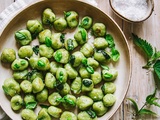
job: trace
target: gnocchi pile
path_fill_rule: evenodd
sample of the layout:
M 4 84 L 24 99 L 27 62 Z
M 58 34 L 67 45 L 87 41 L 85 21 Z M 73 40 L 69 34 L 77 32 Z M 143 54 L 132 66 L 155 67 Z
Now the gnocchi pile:
M 108 34 L 106 30 L 106 26 L 102 23 L 94 22 L 91 16 L 85 16 L 80 19 L 79 14 L 75 11 L 65 11 L 63 17 L 57 17 L 51 8 L 46 8 L 42 14 L 42 20 L 28 20 L 25 28 L 15 32 L 15 40 L 19 46 L 17 53 L 13 48 L 4 48 L 1 54 L 1 60 L 3 64 L 11 64 L 11 68 L 13 71 L 13 77 L 5 80 L 2 87 L 6 95 L 10 97 L 11 108 L 16 112 L 20 112 L 23 120 L 49 120 L 53 119 L 68 120 L 95 120 L 104 115 L 114 104 L 116 100 L 114 93 L 116 90 L 116 86 L 114 82 L 118 75 L 118 71 L 114 67 L 110 65 L 118 61 L 120 57 L 120 53 L 116 48 L 112 35 Z M 42 107 L 37 116 L 34 111 L 38 105 Z M 73 36 L 66 37 L 70 30 L 74 33 Z M 32 45 L 32 41 L 38 41 L 37 45 Z M 94 40 L 90 42 L 92 37 Z

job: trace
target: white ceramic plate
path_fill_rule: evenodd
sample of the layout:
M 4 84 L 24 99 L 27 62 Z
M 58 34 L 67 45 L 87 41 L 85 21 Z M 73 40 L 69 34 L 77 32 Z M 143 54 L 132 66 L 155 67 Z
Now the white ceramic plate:
M 119 75 L 115 82 L 117 89 L 115 93 L 114 93 L 117 99 L 116 103 L 114 105 L 103 117 L 99 118 L 99 120 L 109 120 L 119 107 L 123 101 L 128 89 L 130 81 L 131 69 L 131 57 L 129 51 L 128 45 L 126 39 L 124 35 L 118 26 L 113 19 L 98 9 L 92 6 L 82 2 L 74 0 L 41 0 L 33 4 L 29 5 L 18 13 L 17 15 L 13 17 L 5 28 L 4 31 L 0 32 L 0 51 L 1 51 L 5 48 L 13 48 L 18 51 L 17 47 L 16 42 L 14 38 L 14 32 L 20 29 L 26 28 L 26 22 L 31 19 L 40 19 L 41 17 L 42 12 L 45 8 L 49 7 L 53 10 L 56 15 L 63 15 L 63 11 L 65 11 L 74 10 L 78 12 L 80 17 L 82 17 L 86 15 L 88 15 L 92 17 L 94 22 L 100 22 L 104 23 L 107 27 L 107 32 L 111 34 L 113 36 L 115 40 L 116 46 L 120 53 L 121 54 L 119 62 L 118 62 L 113 66 L 118 70 L 119 74 Z M 18 113 L 14 112 L 11 108 L 9 99 L 7 97 L 4 93 L 2 89 L 2 86 L 5 79 L 8 78 L 12 77 L 12 70 L 10 69 L 10 65 L 8 65 L 0 64 L 0 74 L 1 78 L 0 83 L 0 104 L 3 109 L 12 119 L 21 120 L 20 113 Z M 36 113 L 38 112 L 37 110 Z

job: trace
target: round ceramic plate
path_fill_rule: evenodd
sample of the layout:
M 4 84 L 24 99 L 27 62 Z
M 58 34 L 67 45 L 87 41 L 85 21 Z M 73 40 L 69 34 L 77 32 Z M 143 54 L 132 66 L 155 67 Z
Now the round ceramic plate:
M 116 80 L 115 81 L 117 88 L 116 92 L 114 93 L 117 99 L 116 103 L 114 105 L 104 116 L 99 118 L 99 120 L 106 120 L 110 119 L 119 107 L 123 101 L 128 89 L 130 81 L 131 69 L 131 59 L 128 46 L 126 39 L 124 35 L 118 26 L 113 19 L 95 7 L 92 6 L 83 2 L 78 1 L 74 0 L 39 0 L 39 1 L 30 5 L 29 5 L 18 13 L 17 15 L 13 17 L 5 28 L 0 34 L 0 51 L 1 51 L 5 48 L 13 48 L 18 51 L 17 47 L 18 49 L 14 36 L 14 32 L 20 29 L 22 29 L 26 28 L 26 24 L 28 20 L 33 19 L 41 19 L 41 15 L 44 9 L 49 7 L 53 10 L 56 15 L 63 15 L 63 12 L 66 11 L 73 10 L 78 12 L 80 17 L 82 17 L 86 15 L 88 15 L 92 17 L 94 22 L 101 22 L 105 24 L 107 28 L 107 33 L 111 34 L 114 38 L 116 45 L 116 46 L 120 53 L 120 59 L 116 64 L 115 62 L 114 67 L 118 70 L 119 74 Z M 0 67 L 0 74 L 1 78 L 0 83 L 0 104 L 3 109 L 12 119 L 21 120 L 20 113 L 17 113 L 12 110 L 10 104 L 10 100 L 4 93 L 2 89 L 2 86 L 5 79 L 8 78 L 12 77 L 12 70 L 10 69 L 10 65 L 2 64 L 1 62 Z M 38 107 L 35 111 L 37 112 Z

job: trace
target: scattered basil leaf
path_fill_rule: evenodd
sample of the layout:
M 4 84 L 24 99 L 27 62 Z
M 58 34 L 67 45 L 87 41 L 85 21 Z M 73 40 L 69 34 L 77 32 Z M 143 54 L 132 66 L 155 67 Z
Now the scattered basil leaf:
M 21 67 L 17 64 L 15 64 L 14 67 L 16 69 L 20 68 Z
M 115 62 L 119 60 L 120 56 L 120 54 L 118 50 L 117 50 L 113 47 L 111 50 L 111 55 L 110 55 L 113 61 L 115 61 Z
M 110 48 L 114 47 L 115 45 L 114 40 L 112 36 L 113 35 L 107 34 L 106 34 L 105 38 L 108 43 Z
M 100 53 L 104 54 L 103 55 L 106 59 L 110 59 L 110 57 L 104 50 L 100 50 L 96 52 Z
M 95 112 L 94 111 L 90 109 L 90 110 L 85 111 L 89 114 L 91 118 L 95 118 L 97 116 Z
M 136 114 L 138 114 L 139 110 L 137 103 L 132 99 L 130 98 L 126 98 L 130 101 L 131 101 L 134 107 Z
M 92 66 L 87 66 L 86 69 L 90 74 L 93 74 L 94 72 L 94 70 Z
M 82 22 L 82 26 L 84 26 L 88 25 L 89 21 L 89 18 L 84 18 Z
M 26 39 L 26 35 L 21 32 L 17 31 L 15 34 L 15 38 L 18 40 L 22 40 Z
M 86 38 L 87 36 L 84 28 L 81 28 L 80 33 L 81 31 L 82 40 L 85 41 L 86 41 Z
M 82 63 L 86 68 L 88 65 L 88 63 L 86 58 L 85 58 L 83 60 L 82 58 Z
M 40 67 L 45 67 L 45 63 L 43 61 L 39 60 L 38 59 L 37 65 Z
M 62 82 L 61 81 L 57 81 L 55 87 L 59 90 L 63 90 L 64 86 Z
M 47 37 L 45 39 L 45 43 L 47 47 L 51 47 L 52 46 L 52 42 L 51 38 Z
M 73 65 L 75 61 L 75 56 L 73 55 L 71 55 L 69 59 L 69 63 Z
M 26 109 L 35 109 L 36 105 L 37 107 L 37 102 L 36 101 L 34 102 L 30 102 L 26 104 Z
M 3 86 L 2 87 L 2 88 L 6 95 L 10 95 L 8 93 L 8 89 Z
M 153 66 L 154 70 L 156 74 L 160 81 L 160 60 L 157 60 L 155 64 Z
M 58 51 L 56 52 L 54 57 L 57 62 L 60 62 L 62 58 L 62 53 Z
M 107 66 L 101 65 L 101 67 L 105 70 L 109 70 L 109 67 Z
M 39 51 L 39 46 L 37 45 L 32 48 L 34 53 L 37 55 L 38 55 Z
M 109 79 L 113 77 L 113 75 L 109 73 L 105 73 L 104 76 L 104 78 Z
M 92 83 L 92 81 L 85 79 L 84 79 L 82 83 L 83 83 L 84 86 L 89 87 Z
M 147 42 L 147 41 L 140 38 L 136 35 L 132 33 L 133 39 L 135 44 L 141 48 L 146 54 L 148 58 L 151 58 L 154 52 L 153 53 L 153 48 L 151 44 Z
M 64 96 L 63 98 L 65 102 L 66 103 L 71 104 L 69 105 L 75 106 L 76 104 L 74 101 L 68 98 L 66 97 L 68 96 Z
M 64 43 L 65 37 L 65 33 L 62 33 L 60 37 L 60 41 L 63 43 Z
M 48 110 L 49 106 L 48 105 L 40 104 L 39 104 L 41 108 L 47 108 Z
M 65 18 L 69 17 L 71 14 L 71 12 L 66 12 L 64 11 Z
M 58 80 L 61 81 L 63 80 L 64 76 L 63 77 L 63 73 L 64 72 L 60 71 Z
M 154 115 L 158 115 L 156 113 L 150 110 L 146 109 L 141 109 L 138 113 L 139 115 L 143 114 Z

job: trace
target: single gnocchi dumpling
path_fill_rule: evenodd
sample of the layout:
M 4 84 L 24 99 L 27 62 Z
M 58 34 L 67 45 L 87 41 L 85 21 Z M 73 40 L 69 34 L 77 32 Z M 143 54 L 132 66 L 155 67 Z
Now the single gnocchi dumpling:
M 94 25 L 92 27 L 92 31 L 94 36 L 97 37 L 104 37 L 106 33 L 106 26 L 102 23 L 94 23 Z
M 27 24 L 27 28 L 31 33 L 34 39 L 35 38 L 36 38 L 37 35 L 42 31 L 43 31 L 43 27 L 41 23 L 39 22 L 41 21 L 35 20 L 28 20 Z
M 32 37 L 30 31 L 25 29 L 21 29 L 23 30 L 16 31 L 15 34 L 15 38 L 18 44 L 19 43 L 21 46 L 28 45 L 31 43 L 32 39 Z
M 64 96 L 65 95 L 69 94 L 70 92 L 70 87 L 68 83 L 64 83 L 63 85 L 62 83 L 63 87 L 64 88 L 58 89 L 57 90 L 60 94 Z
M 21 96 L 20 95 L 16 95 L 12 97 L 11 100 L 11 108 L 16 111 L 21 109 L 23 104 L 23 100 Z
M 52 58 L 53 56 L 54 50 L 50 47 L 49 47 L 44 44 L 42 45 L 40 45 L 39 48 L 39 53 L 41 57 Z
M 94 85 L 91 79 L 83 79 L 82 82 L 82 92 L 88 92 L 93 90 L 94 86 Z
M 37 67 L 37 63 L 39 59 L 39 57 L 35 56 L 34 57 L 32 56 L 29 60 L 29 65 L 30 65 L 32 69 L 36 69 Z
M 61 95 L 57 92 L 53 92 L 53 93 L 49 95 L 48 100 L 49 103 L 54 106 L 58 106 L 60 103 L 61 102 L 56 100 L 58 99 L 62 99 Z
M 91 99 L 92 98 L 93 101 L 98 101 L 102 100 L 104 96 L 102 90 L 98 88 L 93 88 L 92 91 L 89 92 L 88 95 Z
M 42 91 L 44 87 L 44 84 L 41 78 L 37 77 L 32 81 L 32 87 L 33 93 L 37 93 Z
M 16 58 L 16 53 L 14 49 L 10 48 L 5 48 L 2 52 L 1 57 L 1 61 L 5 63 L 12 63 Z
M 25 46 L 22 46 L 18 51 L 18 56 L 21 58 L 26 58 L 24 57 L 30 58 L 33 54 L 33 50 L 31 46 L 29 45 Z
M 51 45 L 53 49 L 59 49 L 63 47 L 63 37 L 62 39 L 63 35 L 62 33 L 54 33 L 53 35 L 52 33 L 51 40 L 52 45 Z
M 13 74 L 13 78 L 18 81 L 20 81 L 26 79 L 27 79 L 28 71 L 29 70 L 25 70 L 21 71 L 14 71 Z
M 89 66 L 94 67 L 92 68 L 97 69 L 99 67 L 99 63 L 93 58 L 89 57 L 87 60 Z
M 91 28 L 92 24 L 92 22 L 93 22 L 91 17 L 90 16 L 86 16 L 84 17 L 83 17 L 81 21 L 80 26 L 87 30 Z
M 109 61 L 111 57 L 110 56 L 106 51 L 102 50 L 99 50 L 95 52 L 94 55 L 94 59 L 98 61 L 99 62 L 104 63 L 109 62 Z
M 75 114 L 71 112 L 67 111 L 64 111 L 61 116 L 60 119 L 61 120 L 77 120 L 77 118 Z
M 64 31 L 67 27 L 67 21 L 63 18 L 59 18 L 55 20 L 53 25 L 54 25 L 55 30 L 59 32 L 60 32 Z
M 81 63 L 84 58 L 85 58 L 83 54 L 81 52 L 77 51 L 73 53 L 70 57 L 70 61 L 69 61 L 72 66 L 74 67 L 78 67 Z
M 96 49 L 104 49 L 108 46 L 108 42 L 104 39 L 106 38 L 100 37 L 96 37 L 98 38 L 94 39 L 94 43 L 93 43 Z
M 93 109 L 96 113 L 96 115 L 100 117 L 104 115 L 108 110 L 108 108 L 104 106 L 103 102 L 102 101 L 98 101 L 93 104 Z
M 55 54 L 53 55 L 55 60 L 60 63 L 64 64 L 68 63 L 69 59 L 69 55 L 70 56 L 68 51 L 66 49 L 62 48 L 63 49 L 59 49 L 53 53 Z
M 67 110 L 68 110 L 75 107 L 76 105 L 76 97 L 74 95 L 68 94 L 63 97 L 63 98 L 65 102 L 62 102 L 63 107 Z
M 112 94 L 116 91 L 116 87 L 115 83 L 111 82 L 107 82 L 103 84 L 101 88 L 104 94 Z
M 102 81 L 102 77 L 100 73 L 96 71 L 92 74 L 91 75 L 91 80 L 93 81 L 94 85 L 95 85 L 101 82 Z
M 12 70 L 18 71 L 22 71 L 26 69 L 28 66 L 28 61 L 24 59 L 15 59 L 11 65 Z
M 21 112 L 21 116 L 23 120 L 36 120 L 37 119 L 37 115 L 35 114 L 33 110 L 27 109 L 23 109 Z
M 77 117 L 78 117 L 78 120 L 97 120 L 96 114 L 94 114 L 93 112 L 82 111 L 78 113 Z M 92 114 L 91 114 L 92 113 Z
M 67 11 L 69 12 L 64 12 L 64 15 L 68 25 L 70 28 L 74 28 L 78 26 L 79 20 L 79 16 L 77 12 L 73 11 Z
M 93 55 L 94 51 L 93 47 L 88 43 L 86 43 L 80 48 L 80 52 L 82 52 L 85 57 L 91 57 Z
M 82 78 L 80 77 L 76 77 L 71 84 L 71 91 L 75 94 L 79 94 L 81 92 L 82 82 Z
M 69 63 L 64 66 L 64 67 L 68 75 L 69 79 L 75 79 L 78 75 L 78 71 L 77 73 L 76 69 L 74 69 Z
M 88 35 L 87 31 L 83 28 L 80 28 L 75 32 L 74 37 L 78 44 L 82 45 L 86 43 L 88 40 Z
M 91 76 L 91 74 L 87 71 L 85 67 L 81 67 L 79 70 L 79 75 L 80 73 L 81 78 L 90 78 Z
M 48 91 L 45 87 L 42 91 L 36 94 L 36 100 L 39 102 L 43 102 L 47 101 L 48 97 Z
M 43 108 L 39 111 L 37 119 L 40 120 L 52 120 L 52 119 L 48 112 L 48 109 L 44 108 Z
M 104 81 L 112 81 L 116 79 L 118 75 L 118 71 L 116 69 L 112 68 L 108 70 L 102 70 L 102 77 Z
M 37 104 L 36 99 L 35 101 L 35 96 L 32 94 L 26 94 L 24 97 L 24 101 L 25 105 L 27 105 L 34 103 Z M 29 107 L 30 109 L 34 109 L 36 106 L 32 107 L 33 108 Z M 26 106 L 26 107 L 27 107 L 28 106 Z
M 103 98 L 103 102 L 104 106 L 109 107 L 113 106 L 116 101 L 116 99 L 115 95 L 111 94 L 106 94 Z
M 54 106 L 50 106 L 48 109 L 48 113 L 53 117 L 56 118 L 60 118 L 60 117 L 62 113 L 62 109 L 59 108 Z
M 41 31 L 38 36 L 38 39 L 40 43 L 45 43 L 47 38 L 51 38 L 51 31 L 48 29 L 44 29 L 46 30 Z
M 47 8 L 43 11 L 42 18 L 42 23 L 48 25 L 52 25 L 54 21 L 56 16 L 55 15 L 52 10 L 53 9 Z
M 93 102 L 93 101 L 90 97 L 82 95 L 83 96 L 78 97 L 77 100 L 77 105 L 80 110 L 87 110 L 88 108 L 92 106 Z
M 56 83 L 56 79 L 54 75 L 49 72 L 48 72 L 45 77 L 45 86 L 50 89 L 56 88 L 55 87 Z
M 50 60 L 49 62 L 48 58 L 44 57 L 42 57 L 38 59 L 36 68 L 39 70 L 46 71 L 50 69 Z
M 20 85 L 21 89 L 24 93 L 31 93 L 32 91 L 32 83 L 31 82 L 27 80 L 23 80 Z
M 19 83 L 12 78 L 9 78 L 5 80 L 2 87 L 4 92 L 6 92 L 4 93 L 12 97 L 17 94 L 19 94 L 21 90 L 20 87 Z

